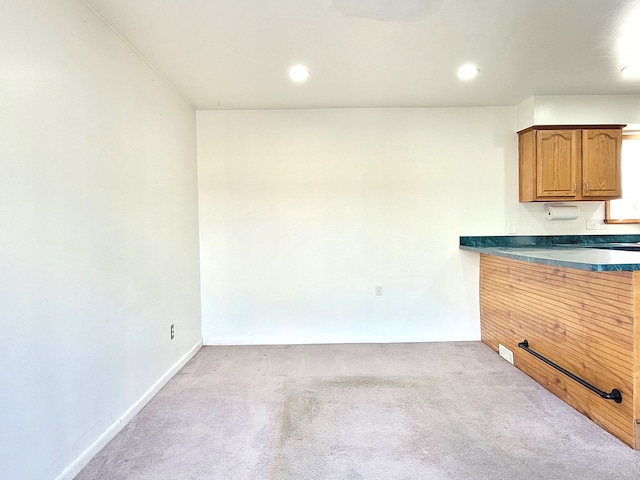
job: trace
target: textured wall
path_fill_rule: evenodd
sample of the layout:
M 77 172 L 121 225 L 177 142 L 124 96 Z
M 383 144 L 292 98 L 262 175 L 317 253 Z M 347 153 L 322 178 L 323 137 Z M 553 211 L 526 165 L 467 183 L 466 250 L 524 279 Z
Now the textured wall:
M 516 156 L 513 108 L 462 109 L 386 109 L 236 112 L 197 112 L 198 141 L 203 329 L 205 343 L 265 343 L 470 340 L 480 338 L 477 305 L 477 257 L 458 250 L 459 235 L 504 231 L 506 190 L 517 204 Z M 376 285 L 383 285 L 383 296 L 375 296 Z
M 105 432 L 171 368 L 200 341 L 195 112 L 80 1 L 3 1 L 0 19 L 0 191 L 0 353 L 3 368 L 0 372 L 0 478 L 25 480 L 55 478 Z M 176 340 L 169 339 L 170 323 L 176 326 Z

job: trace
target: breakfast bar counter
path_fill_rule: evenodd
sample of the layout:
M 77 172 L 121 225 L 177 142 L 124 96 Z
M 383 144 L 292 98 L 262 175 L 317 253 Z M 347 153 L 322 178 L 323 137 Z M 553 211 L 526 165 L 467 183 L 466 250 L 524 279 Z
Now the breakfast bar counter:
M 482 341 L 497 352 L 511 352 L 514 365 L 556 395 L 633 448 L 640 449 L 640 250 L 640 235 L 586 235 L 582 236 L 528 236 L 460 237 L 460 249 L 480 253 L 480 312 Z M 618 391 L 621 397 L 614 401 L 600 396 L 561 370 L 572 374 L 602 392 Z M 561 369 L 555 368 L 538 357 L 546 358 Z M 539 355 L 530 354 L 531 349 Z
M 507 258 L 541 264 L 596 271 L 629 271 L 640 270 L 640 235 L 600 235 L 598 236 L 504 236 L 482 237 L 460 237 L 460 249 Z

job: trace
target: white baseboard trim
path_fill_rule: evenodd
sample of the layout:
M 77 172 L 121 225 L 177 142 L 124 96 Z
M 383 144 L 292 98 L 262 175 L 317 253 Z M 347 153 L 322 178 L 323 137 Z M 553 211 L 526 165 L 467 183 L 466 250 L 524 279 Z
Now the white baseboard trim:
M 480 341 L 480 334 L 460 334 L 462 335 L 435 336 L 431 335 L 399 336 L 386 336 L 322 337 L 289 337 L 285 336 L 263 337 L 211 337 L 203 339 L 203 345 L 208 346 L 273 345 L 294 345 L 317 344 L 347 344 L 370 343 L 374 344 L 399 343 L 455 342 L 466 341 Z
M 127 424 L 158 392 L 197 352 L 202 347 L 203 343 L 199 341 L 158 379 L 136 402 L 83 452 L 67 467 L 63 471 L 55 480 L 71 480 L 88 464 L 90 460 L 120 432 Z

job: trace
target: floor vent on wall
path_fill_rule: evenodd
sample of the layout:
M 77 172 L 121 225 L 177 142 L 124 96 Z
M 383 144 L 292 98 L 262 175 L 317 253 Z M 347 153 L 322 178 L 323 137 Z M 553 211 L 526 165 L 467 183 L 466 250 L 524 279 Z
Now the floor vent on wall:
M 514 361 L 513 352 L 505 347 L 501 344 L 499 344 L 499 353 L 501 357 L 502 357 L 510 363 L 514 365 Z

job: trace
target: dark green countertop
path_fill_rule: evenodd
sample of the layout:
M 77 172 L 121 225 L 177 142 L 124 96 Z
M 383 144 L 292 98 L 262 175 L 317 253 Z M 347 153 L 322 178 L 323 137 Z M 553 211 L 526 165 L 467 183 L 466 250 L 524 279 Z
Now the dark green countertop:
M 595 271 L 631 271 L 640 270 L 640 251 L 630 251 L 603 249 L 606 244 L 635 244 L 640 242 L 640 235 L 573 235 L 569 236 L 494 236 L 460 237 L 460 249 L 523 261 L 548 265 Z

